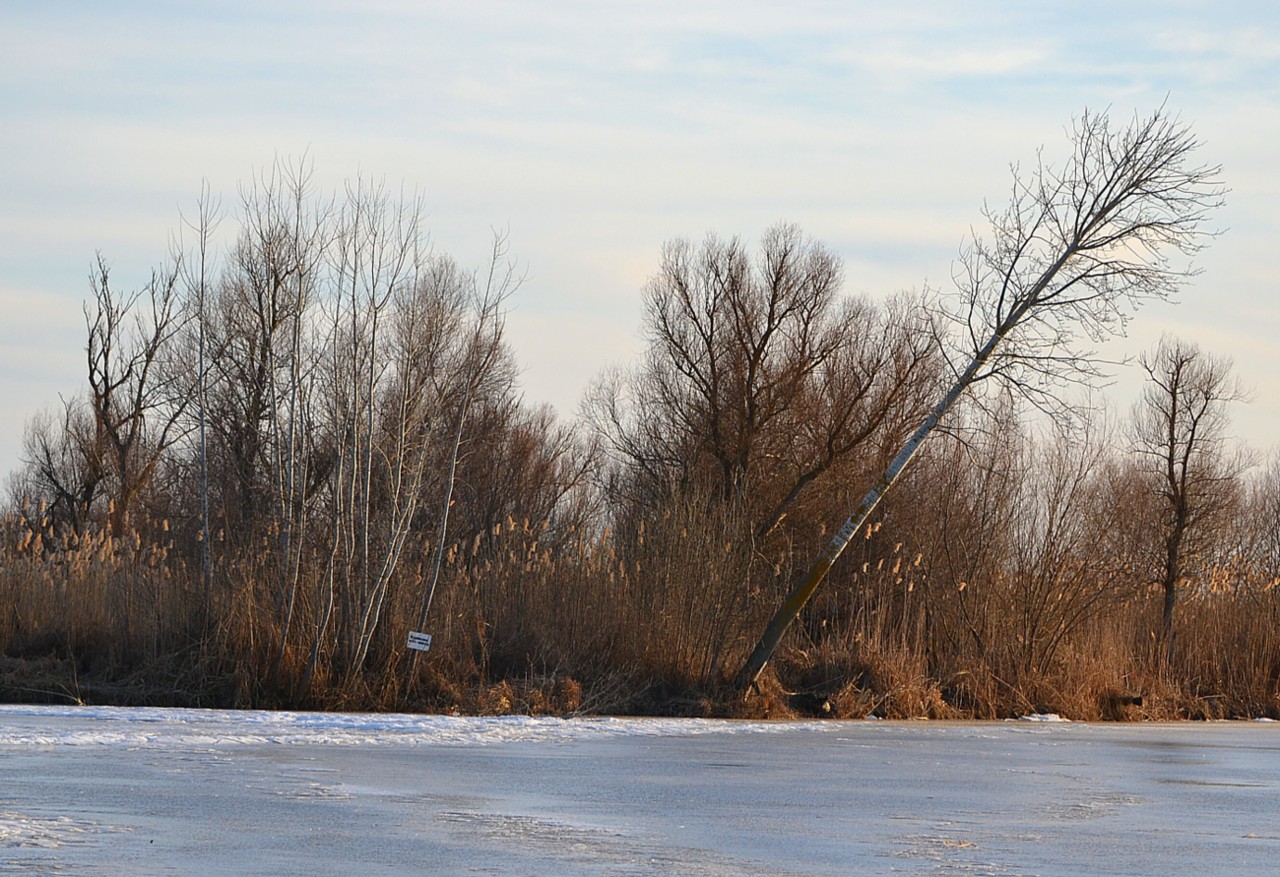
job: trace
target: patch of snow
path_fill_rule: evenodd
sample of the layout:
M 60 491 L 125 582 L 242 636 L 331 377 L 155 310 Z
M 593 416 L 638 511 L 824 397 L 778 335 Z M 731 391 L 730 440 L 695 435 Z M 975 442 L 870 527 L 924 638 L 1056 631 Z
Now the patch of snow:
M 1070 723 L 1069 719 L 1064 718 L 1057 714 L 1051 713 L 1042 714 L 1038 713 L 1033 713 L 1018 717 L 1018 721 L 1045 723 Z
M 16 811 L 0 811 L 0 849 L 20 849 L 24 848 L 57 849 L 67 844 L 86 843 L 89 835 L 118 829 L 105 828 L 97 823 L 65 816 L 40 816 Z
M 469 746 L 514 743 L 567 743 L 614 737 L 693 736 L 707 734 L 770 734 L 802 728 L 831 728 L 831 722 L 804 722 L 796 723 L 703 719 L 530 717 L 526 716 L 464 717 L 437 715 L 247 711 L 133 707 L 0 705 L 0 746 L 111 746 L 145 748 L 204 748 L 229 745 L 308 745 L 363 746 L 384 744 Z

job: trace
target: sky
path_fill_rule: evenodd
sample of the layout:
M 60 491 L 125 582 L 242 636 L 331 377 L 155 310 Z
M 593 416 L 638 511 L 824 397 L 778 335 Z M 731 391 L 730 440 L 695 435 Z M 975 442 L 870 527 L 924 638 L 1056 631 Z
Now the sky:
M 1066 155 L 1070 121 L 1088 107 L 1123 120 L 1165 104 L 1203 140 L 1202 161 L 1220 165 L 1231 193 L 1213 221 L 1222 234 L 1197 260 L 1201 272 L 1174 305 L 1149 305 L 1107 353 L 1116 358 L 1139 354 L 1166 332 L 1233 359 L 1235 373 L 1254 397 L 1232 413 L 1235 433 L 1260 451 L 1275 448 L 1280 417 L 1280 276 L 1272 257 L 1280 232 L 1276 167 L 1280 138 L 1280 10 L 1270 3 L 1030 3 L 698 2 L 343 2 L 0 2 L 0 478 L 19 464 L 23 426 L 33 414 L 84 388 L 84 301 L 96 252 L 107 258 L 119 288 L 138 288 L 167 256 L 206 183 L 232 213 L 242 185 L 279 158 L 311 160 L 319 183 L 334 190 L 359 174 L 424 198 L 433 245 L 468 267 L 484 264 L 494 229 L 503 230 L 527 280 L 513 301 L 507 327 L 527 399 L 573 417 L 586 386 L 605 368 L 635 361 L 643 347 L 640 300 L 665 240 L 717 234 L 755 240 L 776 221 L 793 222 L 844 259 L 847 293 L 881 297 L 927 285 L 946 290 L 963 240 L 1008 193 L 1010 164 Z M 1137 366 L 1119 369 L 1107 397 L 1123 415 L 1142 385 Z

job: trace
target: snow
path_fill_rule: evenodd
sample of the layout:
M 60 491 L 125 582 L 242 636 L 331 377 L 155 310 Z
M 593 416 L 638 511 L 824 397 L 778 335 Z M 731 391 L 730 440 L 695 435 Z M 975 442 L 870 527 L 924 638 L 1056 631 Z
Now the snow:
M 335 713 L 86 706 L 46 706 L 0 705 L 0 746 L 114 746 L 138 748 L 191 748 L 231 745 L 427 746 L 472 746 L 523 743 L 566 744 L 606 738 L 714 734 L 755 735 L 829 726 L 830 722 L 780 722 L 650 718 L 636 719 L 597 717 L 568 719 L 524 716 L 470 717 L 412 714 Z M 78 720 L 70 724 L 58 724 L 61 719 Z

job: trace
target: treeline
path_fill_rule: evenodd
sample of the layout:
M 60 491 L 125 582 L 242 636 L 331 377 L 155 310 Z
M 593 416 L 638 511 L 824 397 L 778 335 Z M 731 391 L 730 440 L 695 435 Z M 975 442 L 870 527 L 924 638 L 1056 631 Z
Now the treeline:
M 1013 391 L 977 392 L 953 415 L 845 553 L 745 702 L 726 687 L 784 594 L 922 419 L 954 374 L 935 300 L 929 293 L 874 300 L 844 295 L 841 260 L 790 225 L 767 230 L 755 251 L 737 238 L 670 242 L 644 291 L 646 351 L 639 362 L 604 374 L 585 394 L 581 418 L 570 424 L 523 401 L 502 318 L 520 280 L 499 237 L 487 265 L 469 271 L 429 246 L 422 207 L 359 181 L 336 195 L 319 192 L 302 166 L 279 165 L 243 189 L 238 209 L 224 218 L 206 196 L 178 252 L 138 291 L 117 290 L 104 257 L 94 267 L 86 313 L 86 390 L 30 421 L 0 534 L 0 697 L 232 706 L 559 712 L 587 711 L 985 717 L 1049 710 L 1080 718 L 1280 716 L 1280 460 L 1259 461 L 1230 441 L 1229 405 L 1243 397 L 1226 361 L 1175 338 L 1144 354 L 1147 392 L 1125 418 L 1061 406 L 1046 420 Z M 434 637 L 428 653 L 405 647 L 413 630 Z

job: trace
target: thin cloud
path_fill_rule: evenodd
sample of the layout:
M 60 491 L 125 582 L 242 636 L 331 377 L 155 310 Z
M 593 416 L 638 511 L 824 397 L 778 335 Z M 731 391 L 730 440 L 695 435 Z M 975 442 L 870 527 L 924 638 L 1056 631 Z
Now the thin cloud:
M 932 78 L 969 77 L 992 77 L 1023 71 L 1043 63 L 1051 56 L 1045 51 L 1028 48 L 1006 48 L 987 51 L 973 50 L 945 51 L 932 46 L 911 51 L 903 49 L 847 55 L 847 60 L 882 75 Z
M 1237 370 L 1255 383 L 1279 357 L 1257 312 L 1220 303 L 1280 299 L 1268 249 L 1276 237 L 1274 145 L 1280 137 L 1280 28 L 1272 11 L 1237 14 L 1196 4 L 1108 6 L 1105 24 L 1079 7 L 928 2 L 897 7 L 831 3 L 677 2 L 619 6 L 592 2 L 432 4 L 396 0 L 255 4 L 222 0 L 198 8 L 152 4 L 9 4 L 0 21 L 0 299 L 14 329 L 0 338 L 0 362 L 28 362 L 35 345 L 70 347 L 43 363 L 50 380 L 31 384 L 11 376 L 2 388 L 13 407 L 31 412 L 81 382 L 83 338 L 77 307 L 94 250 L 105 250 L 126 285 L 163 258 L 205 179 L 234 211 L 237 185 L 278 155 L 311 155 L 320 185 L 332 189 L 361 171 L 425 193 L 434 242 L 466 264 L 483 261 L 492 225 L 510 229 L 511 248 L 532 276 L 517 298 L 511 333 L 531 401 L 551 400 L 566 414 L 603 362 L 599 343 L 545 347 L 549 324 L 562 336 L 605 339 L 625 357 L 637 332 L 640 286 L 656 266 L 663 239 L 712 231 L 751 237 L 773 222 L 789 219 L 842 253 L 851 291 L 881 294 L 948 278 L 951 259 L 986 198 L 999 204 L 1008 190 L 1008 162 L 1060 155 L 1069 118 L 1087 105 L 1123 116 L 1169 101 L 1206 141 L 1205 160 L 1222 161 L 1233 192 L 1222 218 L 1232 231 L 1203 255 L 1204 274 L 1182 308 L 1220 337 L 1238 337 Z M 22 418 L 0 425 L 0 472 L 13 465 Z M 74 311 L 60 336 L 48 322 L 51 302 Z M 1280 421 L 1280 384 L 1259 402 Z

